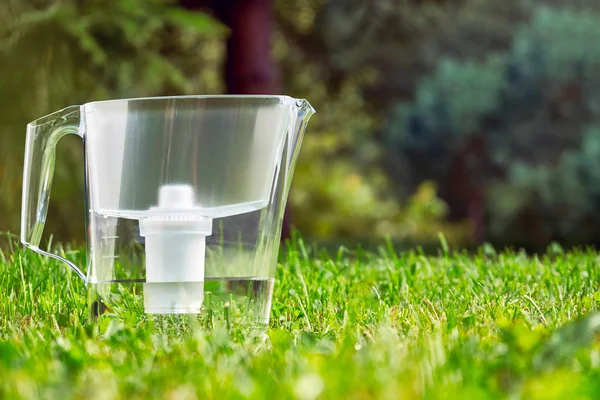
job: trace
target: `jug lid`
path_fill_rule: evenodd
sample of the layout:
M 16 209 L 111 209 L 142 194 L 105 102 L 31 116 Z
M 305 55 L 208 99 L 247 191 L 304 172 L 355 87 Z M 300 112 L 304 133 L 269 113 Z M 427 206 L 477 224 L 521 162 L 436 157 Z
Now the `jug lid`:
M 245 102 L 254 100 L 261 101 L 265 101 L 269 104 L 276 104 L 300 106 L 306 100 L 302 99 L 298 99 L 285 95 L 249 95 L 235 94 L 233 95 L 192 95 L 170 96 L 156 96 L 131 98 L 113 99 L 99 100 L 86 103 L 85 105 L 102 104 L 117 102 L 133 102 L 158 101 L 181 100 L 202 100 L 219 102 L 220 101 L 232 101 L 236 100 Z

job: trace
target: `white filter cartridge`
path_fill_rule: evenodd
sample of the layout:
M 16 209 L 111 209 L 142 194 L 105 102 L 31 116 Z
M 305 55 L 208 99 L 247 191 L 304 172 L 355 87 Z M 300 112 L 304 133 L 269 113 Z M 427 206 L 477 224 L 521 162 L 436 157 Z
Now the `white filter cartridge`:
M 176 314 L 199 313 L 203 299 L 204 273 L 206 239 L 212 232 L 212 219 L 199 216 L 189 211 L 195 210 L 193 187 L 187 185 L 165 185 L 160 188 L 158 206 L 151 208 L 148 217 L 140 220 L 140 234 L 145 237 L 146 273 L 146 282 L 144 286 L 144 302 L 146 314 Z

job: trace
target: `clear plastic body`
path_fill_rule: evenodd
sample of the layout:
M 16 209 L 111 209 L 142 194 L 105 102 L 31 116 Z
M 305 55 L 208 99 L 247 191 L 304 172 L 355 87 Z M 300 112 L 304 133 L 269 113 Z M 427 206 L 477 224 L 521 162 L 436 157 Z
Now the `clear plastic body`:
M 294 167 L 306 123 L 314 111 L 308 102 L 284 96 L 185 96 L 103 101 L 65 109 L 28 124 L 24 173 L 21 241 L 32 249 L 67 262 L 86 282 L 89 289 L 91 310 L 96 313 L 134 307 L 149 314 L 195 314 L 215 303 L 237 304 L 250 320 L 263 323 L 268 322 L 284 210 Z M 88 264 L 85 271 L 58 256 L 41 250 L 39 246 L 48 206 L 56 142 L 66 134 L 77 134 L 83 138 L 86 188 Z

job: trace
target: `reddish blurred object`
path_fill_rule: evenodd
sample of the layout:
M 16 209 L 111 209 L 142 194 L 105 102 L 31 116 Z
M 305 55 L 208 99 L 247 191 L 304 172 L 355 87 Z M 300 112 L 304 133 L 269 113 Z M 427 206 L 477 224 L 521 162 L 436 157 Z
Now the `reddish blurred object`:
M 224 23 L 230 30 L 230 34 L 227 40 L 227 51 L 224 69 L 224 77 L 228 94 L 280 94 L 280 87 L 275 65 L 271 57 L 271 36 L 273 29 L 273 18 L 272 1 L 266 0 L 180 0 L 181 7 L 209 12 Z M 286 208 L 282 230 L 282 240 L 289 238 L 291 221 L 289 208 Z

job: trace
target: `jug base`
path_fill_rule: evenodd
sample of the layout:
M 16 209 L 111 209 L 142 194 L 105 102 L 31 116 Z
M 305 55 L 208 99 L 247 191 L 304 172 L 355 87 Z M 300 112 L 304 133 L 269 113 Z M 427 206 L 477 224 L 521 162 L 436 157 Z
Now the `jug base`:
M 144 319 L 155 321 L 161 326 L 166 326 L 181 320 L 196 322 L 199 326 L 211 327 L 221 322 L 230 327 L 234 325 L 252 326 L 260 329 L 268 327 L 274 284 L 274 278 L 250 277 L 214 277 L 205 279 L 204 286 L 204 298 L 199 314 L 180 314 L 176 313 L 154 314 L 145 313 L 144 302 L 144 281 L 107 281 L 90 284 L 90 315 L 92 323 L 104 317 L 122 317 Z

